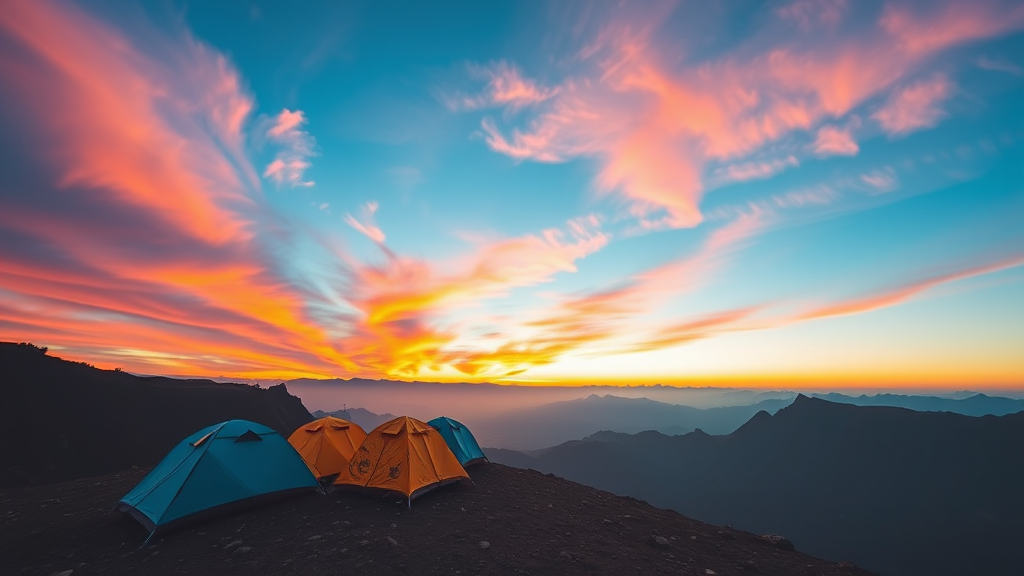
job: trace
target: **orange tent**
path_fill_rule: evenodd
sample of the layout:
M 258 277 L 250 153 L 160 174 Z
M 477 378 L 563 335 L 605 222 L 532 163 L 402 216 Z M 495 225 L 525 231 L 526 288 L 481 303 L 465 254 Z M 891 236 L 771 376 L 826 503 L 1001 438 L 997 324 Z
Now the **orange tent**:
M 381 425 L 369 433 L 348 464 L 335 481 L 336 486 L 354 486 L 400 492 L 410 500 L 426 491 L 444 484 L 469 477 L 438 431 L 425 423 L 409 417 L 400 417 Z
M 298 429 L 289 437 L 288 441 L 300 455 L 315 476 L 319 479 L 339 474 L 347 465 L 352 455 L 367 436 L 364 430 L 357 424 L 341 419 L 329 416 L 312 422 Z

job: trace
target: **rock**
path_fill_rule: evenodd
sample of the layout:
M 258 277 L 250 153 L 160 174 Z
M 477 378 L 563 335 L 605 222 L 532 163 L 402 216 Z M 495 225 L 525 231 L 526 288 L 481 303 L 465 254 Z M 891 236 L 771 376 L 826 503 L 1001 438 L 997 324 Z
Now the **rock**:
M 367 540 L 361 540 L 359 543 L 360 546 L 365 546 L 369 544 L 369 541 Z
M 250 551 L 254 548 L 247 546 L 239 546 L 235 551 L 236 555 L 238 553 L 245 553 Z
M 480 549 L 486 549 L 490 547 L 490 543 L 487 541 L 480 541 L 479 544 Z
M 389 536 L 389 537 L 386 538 L 387 542 L 393 546 L 398 546 L 398 542 L 393 538 Z
M 669 540 L 662 536 L 657 536 L 656 534 L 653 538 L 654 543 L 660 546 L 669 546 L 670 543 Z
M 762 535 L 762 538 L 770 543 L 774 546 L 780 549 L 790 551 L 795 551 L 795 546 L 791 541 L 780 535 L 772 534 Z
M 397 524 L 393 523 L 389 526 L 394 529 L 395 528 L 397 528 Z
M 560 551 L 560 557 L 567 559 L 571 561 L 573 558 L 572 554 L 566 551 L 562 551 L 561 553 Z
M 753 572 L 759 572 L 759 566 L 752 560 L 748 560 L 740 566 L 741 569 L 746 571 Z
M 314 535 L 307 538 L 307 541 L 312 541 L 321 539 L 322 536 L 320 535 Z
M 229 549 L 235 546 L 242 544 L 242 540 L 233 540 L 233 541 L 226 545 L 224 547 L 225 550 Z
M 715 571 L 709 568 L 707 569 L 705 569 L 705 574 L 709 575 L 713 575 L 717 574 Z

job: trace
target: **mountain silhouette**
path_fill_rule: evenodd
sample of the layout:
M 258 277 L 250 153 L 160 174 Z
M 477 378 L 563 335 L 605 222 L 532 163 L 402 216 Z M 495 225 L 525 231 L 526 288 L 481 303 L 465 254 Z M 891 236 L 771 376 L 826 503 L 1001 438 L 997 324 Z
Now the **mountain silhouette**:
M 972 416 L 996 415 L 1000 416 L 1024 411 L 1024 400 L 985 395 L 981 393 L 970 393 L 962 397 L 950 398 L 934 396 L 910 395 L 883 393 L 872 395 L 849 396 L 837 393 L 815 394 L 811 396 L 833 402 L 852 404 L 863 406 L 887 406 L 907 408 L 918 411 L 949 412 Z
M 206 426 L 234 418 L 261 422 L 286 436 L 312 418 L 297 397 L 291 396 L 283 384 L 265 389 L 236 384 L 221 384 L 206 380 L 181 380 L 159 377 L 141 377 L 117 370 L 105 370 L 47 355 L 45 349 L 26 344 L 0 343 L 0 486 L 21 486 L 83 477 L 157 463 L 181 439 Z
M 532 468 L 623 495 L 636 497 L 704 521 L 753 531 L 785 533 L 801 549 L 826 558 L 846 558 L 868 568 L 896 576 L 984 574 L 1024 574 L 1024 557 L 1017 553 L 1024 534 L 1024 414 L 974 417 L 942 412 L 919 412 L 893 407 L 862 407 L 801 396 L 774 416 L 762 411 L 729 436 L 713 436 L 700 431 L 672 437 L 654 431 L 631 434 L 604 432 L 530 454 L 501 450 L 486 450 L 491 461 Z
M 593 394 L 585 398 L 555 402 L 533 407 L 515 409 L 484 418 L 464 417 L 464 421 L 472 428 L 479 441 L 485 445 L 529 450 L 543 448 L 605 430 L 628 433 L 653 430 L 672 435 L 684 434 L 698 428 L 721 435 L 734 431 L 759 411 L 775 412 L 791 403 L 790 399 L 769 399 L 750 406 L 734 406 L 703 409 L 640 398 L 626 398 L 609 394 L 604 396 Z

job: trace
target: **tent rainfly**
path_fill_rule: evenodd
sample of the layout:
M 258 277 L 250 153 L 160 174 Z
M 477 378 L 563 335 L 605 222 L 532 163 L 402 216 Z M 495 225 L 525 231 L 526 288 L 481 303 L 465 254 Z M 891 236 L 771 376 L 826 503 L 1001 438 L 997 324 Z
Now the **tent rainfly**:
M 149 537 L 189 522 L 301 493 L 319 490 L 319 485 L 301 458 L 286 440 L 270 427 L 244 420 L 231 420 L 202 429 L 183 440 L 141 481 L 118 502 L 117 509 L 132 516 L 151 532 Z
M 448 446 L 464 468 L 488 460 L 470 430 L 463 424 L 453 419 L 442 416 L 429 421 L 428 424 L 439 432 L 446 442 Z
M 330 479 L 340 473 L 348 464 L 350 458 L 366 437 L 365 431 L 357 424 L 341 419 L 330 416 L 313 421 L 299 428 L 288 438 L 288 442 L 294 447 L 318 480 Z
M 469 477 L 438 431 L 425 423 L 409 417 L 399 417 L 383 424 L 371 431 L 333 484 L 338 487 L 349 486 L 396 492 L 405 495 L 410 507 L 412 499 L 434 488 Z

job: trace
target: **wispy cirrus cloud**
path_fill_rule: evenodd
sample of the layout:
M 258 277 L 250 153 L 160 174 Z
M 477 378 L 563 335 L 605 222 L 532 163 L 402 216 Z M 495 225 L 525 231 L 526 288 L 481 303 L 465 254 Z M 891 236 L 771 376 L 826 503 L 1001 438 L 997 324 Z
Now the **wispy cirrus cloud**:
M 815 140 L 811 147 L 816 155 L 820 157 L 833 156 L 839 155 L 846 156 L 851 156 L 856 155 L 859 151 L 859 146 L 853 137 L 850 128 L 840 128 L 835 126 L 827 125 L 819 129 Z
M 323 342 L 323 332 L 305 318 L 306 293 L 285 281 L 279 265 L 254 234 L 253 227 L 274 228 L 280 224 L 259 201 L 259 179 L 245 153 L 244 131 L 254 106 L 237 73 L 224 56 L 186 34 L 143 44 L 70 4 L 41 1 L 12 6 L 0 13 L 0 36 L 11 49 L 0 54 L 2 112 L 10 134 L 23 134 L 24 147 L 8 152 L 20 158 L 19 186 L 0 188 L 0 285 L 9 304 L 3 311 L 4 326 L 16 326 L 19 339 L 54 339 L 88 358 L 143 371 L 154 370 L 143 357 L 126 357 L 119 351 L 148 349 L 162 370 L 220 373 L 226 361 L 234 374 L 307 373 L 332 367 L 340 360 Z M 118 330 L 96 330 L 112 322 Z
M 362 206 L 360 210 L 361 214 L 360 219 L 357 219 L 350 214 L 346 214 L 344 219 L 350 226 L 376 243 L 381 244 L 385 241 L 386 237 L 383 231 L 374 223 L 374 216 L 379 206 L 377 202 L 368 202 Z
M 266 166 L 262 176 L 270 179 L 278 185 L 287 185 L 291 187 L 313 187 L 315 182 L 304 179 L 305 171 L 311 167 L 309 158 L 316 155 L 315 148 L 315 140 L 303 127 L 307 122 L 304 112 L 300 110 L 292 111 L 284 108 L 272 121 L 266 131 L 266 138 L 282 147 L 276 155 L 274 160 Z
M 921 129 L 934 127 L 947 113 L 939 106 L 952 94 L 953 86 L 945 76 L 939 75 L 929 79 L 916 82 L 898 90 L 891 95 L 883 107 L 872 115 L 890 136 L 901 136 Z
M 936 55 L 959 44 L 1006 33 L 1024 27 L 1024 9 L 986 2 L 968 7 L 951 1 L 926 12 L 902 5 L 888 5 L 880 16 L 826 37 L 813 33 L 812 22 L 837 23 L 858 7 L 840 2 L 795 2 L 779 9 L 778 17 L 807 29 L 804 37 L 774 36 L 770 24 L 758 38 L 757 50 L 739 50 L 709 61 L 669 60 L 664 55 L 685 52 L 684 47 L 670 45 L 656 32 L 667 15 L 610 9 L 592 35 L 583 39 L 581 48 L 568 60 L 576 65 L 551 94 L 504 126 L 490 116 L 480 120 L 485 142 L 493 151 L 521 160 L 561 162 L 580 157 L 594 158 L 599 163 L 594 183 L 600 192 L 620 195 L 627 200 L 627 213 L 649 224 L 648 228 L 691 227 L 703 221 L 699 206 L 709 182 L 703 170 L 709 162 L 736 165 L 738 179 L 771 175 L 780 167 L 750 159 L 768 147 L 820 125 L 812 151 L 817 155 L 854 154 L 859 148 L 850 131 L 821 124 L 843 116 L 901 85 L 875 118 L 893 135 L 935 124 L 942 116 L 937 106 L 953 86 L 944 76 L 920 87 L 904 83 Z M 908 107 L 915 102 L 926 106 L 915 111 Z
M 452 94 L 441 93 L 441 97 L 446 106 L 453 111 L 500 107 L 506 107 L 512 111 L 547 100 L 558 93 L 558 88 L 545 88 L 532 79 L 525 78 L 518 67 L 504 60 L 485 65 L 469 64 L 467 67 L 470 77 L 480 80 L 484 80 L 486 84 L 484 90 L 478 94 L 470 95 L 456 92 Z

